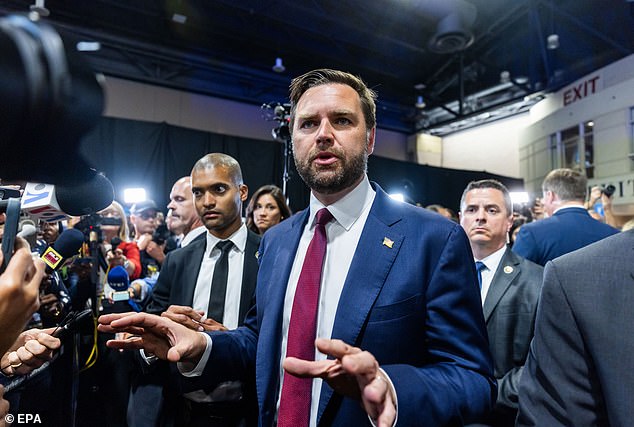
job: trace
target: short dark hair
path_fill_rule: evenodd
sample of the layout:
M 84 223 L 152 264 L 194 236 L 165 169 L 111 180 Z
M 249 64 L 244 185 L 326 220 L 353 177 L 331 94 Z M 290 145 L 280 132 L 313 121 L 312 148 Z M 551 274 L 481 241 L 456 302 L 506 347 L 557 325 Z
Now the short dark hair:
M 468 184 L 463 192 L 460 203 L 460 210 L 463 211 L 466 197 L 466 195 L 469 191 L 477 189 L 494 189 L 500 191 L 503 195 L 505 207 L 507 211 L 507 216 L 513 215 L 513 206 L 509 191 L 505 185 L 498 181 L 493 179 L 483 179 L 485 180 L 472 181 Z
M 239 187 L 239 186 L 243 185 L 243 180 L 240 166 L 236 159 L 224 153 L 209 153 L 198 160 L 192 168 L 192 174 L 196 171 L 220 167 L 226 169 L 231 177 L 235 185 Z
M 309 89 L 320 85 L 329 84 L 340 84 L 347 85 L 356 91 L 360 98 L 361 106 L 368 131 L 376 126 L 376 106 L 375 101 L 377 97 L 376 92 L 368 87 L 361 78 L 349 73 L 341 71 L 329 69 L 316 69 L 298 77 L 292 80 L 289 89 L 290 93 L 289 97 L 291 102 L 290 129 L 292 133 L 297 104 L 304 93 Z
M 559 197 L 563 201 L 581 201 L 585 200 L 587 189 L 587 178 L 584 173 L 573 169 L 565 168 L 551 170 L 546 176 L 542 184 L 542 191 L 551 191 Z
M 258 199 L 263 195 L 270 194 L 276 202 L 281 214 L 281 220 L 289 218 L 292 214 L 290 209 L 286 202 L 284 195 L 281 189 L 274 185 L 265 185 L 256 190 L 250 199 L 246 209 L 246 226 L 252 231 L 259 234 L 259 230 L 255 224 L 253 216 L 253 212 Z

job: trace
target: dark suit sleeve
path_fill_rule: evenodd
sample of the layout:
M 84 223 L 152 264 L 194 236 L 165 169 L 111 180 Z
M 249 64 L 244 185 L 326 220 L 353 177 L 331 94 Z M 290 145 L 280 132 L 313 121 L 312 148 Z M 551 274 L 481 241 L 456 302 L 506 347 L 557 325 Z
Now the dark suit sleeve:
M 147 312 L 155 314 L 159 314 L 167 310 L 170 304 L 170 297 L 173 273 L 172 275 L 173 266 L 172 264 L 173 252 L 166 255 L 156 284 L 153 289 L 151 299 L 146 309 Z
M 537 314 L 535 334 L 520 383 L 519 394 L 519 413 L 516 426 L 582 426 L 587 427 L 607 425 L 607 420 L 596 419 L 597 407 L 601 404 L 592 393 L 593 384 L 591 368 L 591 358 L 587 353 L 583 338 L 577 326 L 572 308 L 564 290 L 557 264 L 549 262 L 546 266 L 541 297 Z
M 538 252 L 537 251 L 538 246 L 534 236 L 527 228 L 526 226 L 523 226 L 518 233 L 515 241 L 513 245 L 512 250 L 515 254 L 541 265 Z
M 462 229 L 457 225 L 446 242 L 432 276 L 425 296 L 427 303 L 425 344 L 428 348 L 428 358 L 420 366 L 403 364 L 395 365 L 381 365 L 393 381 L 398 397 L 398 418 L 411 426 L 432 426 L 459 425 L 463 422 L 473 422 L 491 409 L 495 400 L 496 390 L 493 374 L 493 363 L 490 355 L 475 272 L 468 240 Z

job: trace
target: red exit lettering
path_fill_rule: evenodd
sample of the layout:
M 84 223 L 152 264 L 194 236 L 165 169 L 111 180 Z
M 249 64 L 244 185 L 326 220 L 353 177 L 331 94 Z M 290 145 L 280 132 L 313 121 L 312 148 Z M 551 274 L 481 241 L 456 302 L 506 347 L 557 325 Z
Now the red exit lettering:
M 563 92 L 564 106 L 568 105 L 574 102 L 582 99 L 588 96 L 593 94 L 597 92 L 597 87 L 596 83 L 601 76 L 595 76 L 568 89 Z

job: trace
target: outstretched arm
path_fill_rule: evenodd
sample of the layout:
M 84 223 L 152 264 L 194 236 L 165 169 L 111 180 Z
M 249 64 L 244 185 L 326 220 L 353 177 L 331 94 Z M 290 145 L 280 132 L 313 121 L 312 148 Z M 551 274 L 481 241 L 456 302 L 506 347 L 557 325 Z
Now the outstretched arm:
M 98 330 L 109 333 L 126 332 L 132 335 L 127 338 L 119 340 L 109 340 L 106 345 L 111 348 L 126 349 L 142 349 L 147 353 L 153 354 L 162 359 L 173 362 L 180 362 L 193 367 L 198 363 L 206 347 L 206 340 L 203 335 L 167 318 L 142 312 L 140 313 L 130 313 L 112 314 L 100 316 Z

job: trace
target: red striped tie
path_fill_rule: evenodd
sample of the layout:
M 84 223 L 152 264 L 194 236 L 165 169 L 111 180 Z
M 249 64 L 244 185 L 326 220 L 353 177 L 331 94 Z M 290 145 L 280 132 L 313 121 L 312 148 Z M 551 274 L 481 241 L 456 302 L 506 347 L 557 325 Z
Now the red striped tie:
M 321 208 L 316 215 L 316 224 L 313 237 L 309 245 L 298 281 L 293 303 L 288 333 L 286 357 L 290 356 L 305 360 L 314 360 L 315 352 L 314 342 L 316 337 L 317 314 L 321 276 L 327 241 L 326 236 L 325 225 L 332 220 L 333 216 L 326 208 Z M 299 378 L 284 372 L 284 378 L 278 415 L 278 427 L 308 427 L 310 418 L 312 383 L 312 378 Z

